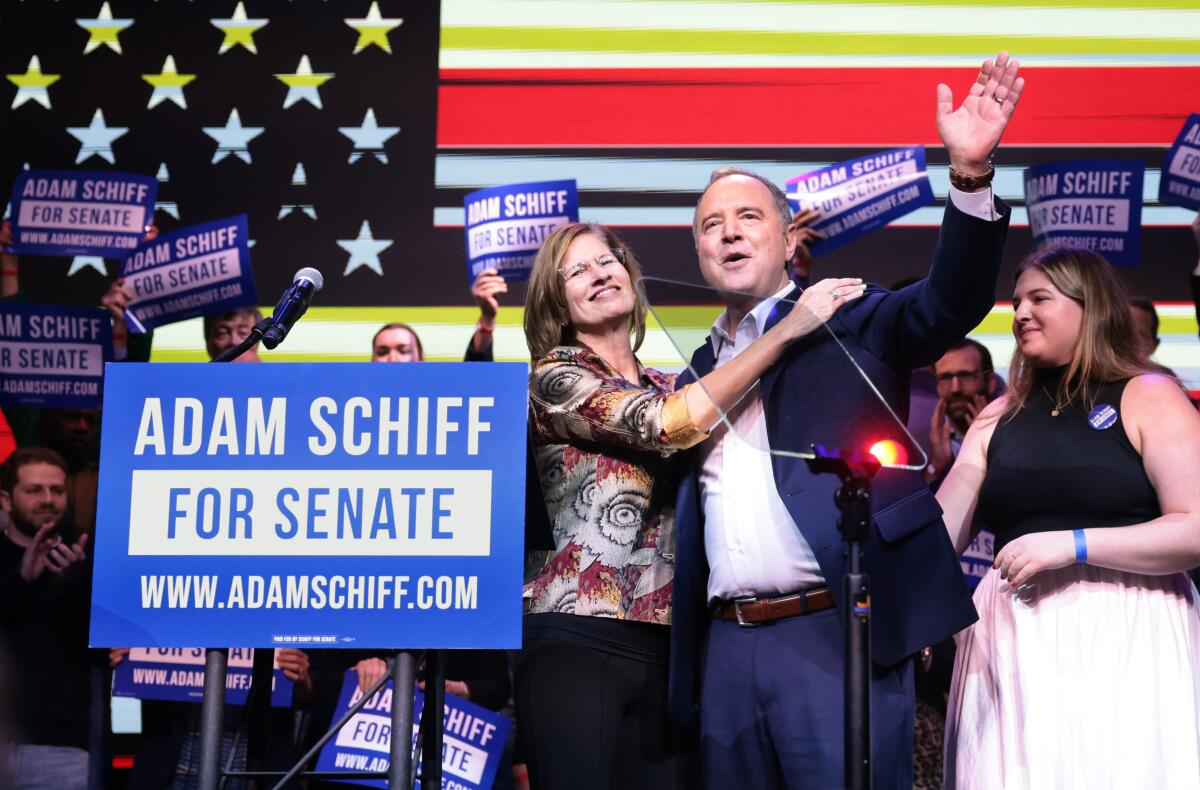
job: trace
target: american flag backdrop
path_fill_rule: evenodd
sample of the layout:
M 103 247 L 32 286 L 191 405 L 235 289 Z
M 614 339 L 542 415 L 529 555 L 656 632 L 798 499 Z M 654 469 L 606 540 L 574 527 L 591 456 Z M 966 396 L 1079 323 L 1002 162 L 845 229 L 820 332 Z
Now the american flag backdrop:
M 697 276 L 690 229 L 692 211 L 711 170 L 729 162 L 749 166 L 780 184 L 803 172 L 884 148 L 925 144 L 937 204 L 910 214 L 883 230 L 817 260 L 813 276 L 862 276 L 885 284 L 926 272 L 948 188 L 947 161 L 934 127 L 935 85 L 945 81 L 961 100 L 983 60 L 1006 48 L 1022 61 L 1028 87 L 996 159 L 995 190 L 1015 209 L 996 299 L 1010 300 L 1013 268 L 1033 244 L 1023 203 L 1022 169 L 1033 164 L 1062 159 L 1137 159 L 1147 164 L 1141 264 L 1121 272 L 1134 290 L 1162 302 L 1164 342 L 1157 357 L 1195 382 L 1200 379 L 1200 358 L 1186 277 L 1196 262 L 1196 246 L 1187 227 L 1195 213 L 1157 203 L 1158 178 L 1164 155 L 1189 113 L 1200 110 L 1200 6 L 1193 0 L 1015 0 L 872 0 L 868 2 L 623 0 L 615 2 L 524 0 L 443 0 L 434 223 L 445 230 L 460 224 L 463 193 L 504 181 L 573 177 L 579 181 L 581 216 L 619 227 L 652 274 L 694 282 Z M 1000 306 L 976 333 L 1003 363 L 1011 352 L 1010 313 Z
M 4 134 L 0 176 L 6 196 L 21 168 L 110 169 L 158 176 L 160 183 L 156 222 L 163 231 L 245 212 L 249 215 L 252 260 L 261 299 L 272 301 L 301 266 L 315 266 L 325 274 L 326 288 L 318 302 L 328 305 L 441 304 L 463 299 L 466 284 L 461 264 L 452 268 L 458 280 L 438 290 L 444 278 L 430 247 L 438 26 L 437 4 L 396 0 L 295 1 L 229 0 L 206 2 L 115 0 L 60 2 L 5 0 L 0 15 L 5 95 L 0 95 Z M 30 299 L 95 302 L 119 267 L 114 261 L 23 257 L 22 280 Z

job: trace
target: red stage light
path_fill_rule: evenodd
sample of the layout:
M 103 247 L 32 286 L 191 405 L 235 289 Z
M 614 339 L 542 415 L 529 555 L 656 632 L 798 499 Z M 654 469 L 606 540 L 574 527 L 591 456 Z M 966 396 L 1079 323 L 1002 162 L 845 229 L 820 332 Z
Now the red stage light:
M 904 446 L 893 440 L 880 440 L 870 445 L 868 452 L 877 458 L 883 466 L 889 466 L 904 465 L 908 463 L 908 452 Z

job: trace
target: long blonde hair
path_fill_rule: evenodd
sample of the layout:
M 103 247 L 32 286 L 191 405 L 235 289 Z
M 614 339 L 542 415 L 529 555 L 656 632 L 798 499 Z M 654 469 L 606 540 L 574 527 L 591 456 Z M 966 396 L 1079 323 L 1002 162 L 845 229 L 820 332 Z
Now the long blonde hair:
M 624 249 L 624 265 L 635 293 L 635 306 L 629 318 L 629 327 L 634 352 L 639 348 L 645 338 L 646 308 L 636 291 L 641 277 L 641 267 L 632 251 L 627 248 L 613 231 L 605 226 L 592 223 L 574 223 L 555 230 L 544 242 L 535 259 L 525 300 L 524 327 L 527 343 L 535 360 L 545 357 L 554 347 L 574 343 L 575 331 L 571 324 L 564 289 L 564 283 L 560 270 L 571 243 L 583 234 L 593 234 L 613 250 Z
M 1090 409 L 1100 385 L 1129 378 L 1153 371 L 1142 358 L 1135 344 L 1128 293 L 1111 265 L 1101 256 L 1086 250 L 1064 247 L 1052 247 L 1034 252 L 1019 265 L 1016 277 L 1029 270 L 1037 270 L 1045 274 L 1057 290 L 1081 306 L 1083 315 L 1081 331 L 1054 397 L 1063 405 L 1077 400 Z M 1037 369 L 1022 353 L 1018 343 L 1010 365 L 1010 380 L 1005 416 L 1014 416 L 1024 405 L 1036 385 Z

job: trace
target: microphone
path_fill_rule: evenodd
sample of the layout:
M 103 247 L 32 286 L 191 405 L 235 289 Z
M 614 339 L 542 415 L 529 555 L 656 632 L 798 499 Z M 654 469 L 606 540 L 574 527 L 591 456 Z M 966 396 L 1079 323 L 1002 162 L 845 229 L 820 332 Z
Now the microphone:
M 313 296 L 323 285 L 323 278 L 320 272 L 313 268 L 305 267 L 296 272 L 292 285 L 284 292 L 267 323 L 261 342 L 268 349 L 273 349 L 283 342 L 291 328 L 306 311 Z

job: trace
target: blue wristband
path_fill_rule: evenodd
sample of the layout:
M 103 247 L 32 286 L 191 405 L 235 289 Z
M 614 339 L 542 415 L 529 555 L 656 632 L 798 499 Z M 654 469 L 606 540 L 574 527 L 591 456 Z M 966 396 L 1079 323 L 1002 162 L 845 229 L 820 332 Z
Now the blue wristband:
M 1073 529 L 1075 548 L 1075 562 L 1078 564 L 1083 564 L 1087 562 L 1087 546 L 1085 533 L 1083 529 Z

